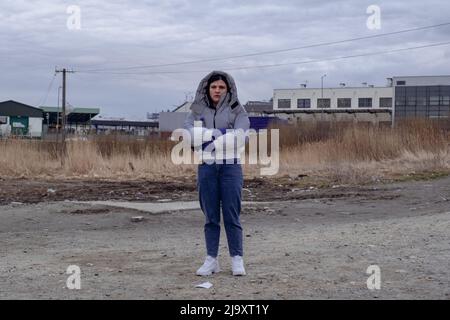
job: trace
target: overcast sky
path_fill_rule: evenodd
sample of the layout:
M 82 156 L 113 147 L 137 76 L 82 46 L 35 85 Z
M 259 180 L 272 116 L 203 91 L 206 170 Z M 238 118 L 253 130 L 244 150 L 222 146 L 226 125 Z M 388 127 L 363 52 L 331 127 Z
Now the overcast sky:
M 149 66 L 240 55 L 291 48 L 386 33 L 449 22 L 450 2 L 443 0 L 376 1 L 354 0 L 349 1 L 225 0 L 203 1 L 169 0 L 162 1 L 142 0 L 125 1 L 113 0 L 78 1 L 48 0 L 0 0 L 0 101 L 13 99 L 36 107 L 42 104 L 56 106 L 58 88 L 61 84 L 61 74 L 56 75 L 48 95 L 47 94 L 56 66 L 69 68 L 79 72 L 68 75 L 67 99 L 71 105 L 82 107 L 101 107 L 101 115 L 124 117 L 135 119 L 144 118 L 147 112 L 157 112 L 173 108 L 195 92 L 199 81 L 211 70 L 226 70 L 235 78 L 241 103 L 251 100 L 269 100 L 275 88 L 294 88 L 307 81 L 308 87 L 321 87 L 321 75 L 326 74 L 323 86 L 338 86 L 342 81 L 349 86 L 361 86 L 362 82 L 377 85 L 386 85 L 386 77 L 398 75 L 435 75 L 450 74 L 450 45 L 412 50 L 380 55 L 265 68 L 235 69 L 242 67 L 289 63 L 308 60 L 324 60 L 335 57 L 406 48 L 450 41 L 450 26 L 430 29 L 390 36 L 272 54 L 162 67 L 143 67 Z M 374 15 L 366 11 L 371 4 L 380 7 L 380 29 L 369 29 L 366 21 Z M 66 12 L 72 4 L 80 9 L 80 21 L 74 11 Z M 89 70 L 100 70 L 95 73 L 82 73 Z M 144 66 L 132 69 L 120 68 Z

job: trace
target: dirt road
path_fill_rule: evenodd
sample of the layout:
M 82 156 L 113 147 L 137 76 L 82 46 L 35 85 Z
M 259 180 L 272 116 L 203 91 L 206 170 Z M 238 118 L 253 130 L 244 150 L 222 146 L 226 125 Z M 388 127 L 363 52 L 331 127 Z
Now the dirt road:
M 62 198 L 52 199 L 51 184 L 25 181 L 17 182 L 17 186 L 34 185 L 49 196 L 32 201 L 10 202 L 24 200 L 19 195 L 7 191 L 11 184 L 1 181 L 0 232 L 0 299 L 232 299 L 419 299 L 423 298 L 450 299 L 450 177 L 433 180 L 369 186 L 363 188 L 289 189 L 282 185 L 278 193 L 272 190 L 272 198 L 258 195 L 257 183 L 243 191 L 245 200 L 273 200 L 270 204 L 245 205 L 242 216 L 247 277 L 235 277 L 231 276 L 225 235 L 222 233 L 220 259 L 223 271 L 205 279 L 194 275 L 204 257 L 204 244 L 202 230 L 203 216 L 200 210 L 166 212 L 157 214 L 144 214 L 132 210 L 52 200 L 66 200 Z M 70 290 L 66 287 L 67 267 L 75 264 L 81 269 L 81 290 Z M 367 267 L 376 265 L 380 268 L 381 289 L 367 289 Z M 195 185 L 187 190 L 172 193 L 167 199 L 196 199 Z M 86 200 L 99 191 L 88 185 L 82 193 L 72 193 L 70 199 Z M 209 289 L 201 289 L 194 286 L 204 281 L 210 281 L 214 286 Z M 131 222 L 131 216 L 144 215 L 143 222 Z M 134 198 L 129 200 L 155 200 L 164 196 Z

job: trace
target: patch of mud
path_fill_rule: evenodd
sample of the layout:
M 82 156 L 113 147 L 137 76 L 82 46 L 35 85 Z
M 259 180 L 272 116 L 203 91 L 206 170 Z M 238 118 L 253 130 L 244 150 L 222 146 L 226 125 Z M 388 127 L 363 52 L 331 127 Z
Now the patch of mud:
M 86 209 L 77 209 L 69 212 L 69 214 L 89 214 L 87 215 L 94 214 L 100 214 L 111 213 L 112 211 L 111 209 L 105 208 L 90 208 Z
M 15 203 L 34 203 L 60 201 L 97 201 L 116 200 L 140 202 L 175 201 L 198 200 L 196 181 L 191 178 L 169 181 L 150 181 L 146 180 L 124 181 L 92 180 L 26 180 L 22 179 L 8 180 L 0 180 L 0 205 Z M 254 178 L 244 181 L 243 200 L 252 201 L 277 201 L 328 198 L 357 197 L 365 197 L 369 199 L 376 197 L 395 199 L 396 195 L 390 194 L 388 189 L 369 188 L 360 186 L 348 187 L 319 188 L 307 185 L 294 179 L 276 178 L 266 179 Z

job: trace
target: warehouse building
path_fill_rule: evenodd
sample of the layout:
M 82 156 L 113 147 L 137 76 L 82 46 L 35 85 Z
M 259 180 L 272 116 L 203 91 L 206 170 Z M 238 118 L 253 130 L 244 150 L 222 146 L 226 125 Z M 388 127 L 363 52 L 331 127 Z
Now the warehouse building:
M 434 119 L 446 119 L 450 118 L 450 76 L 414 76 L 394 77 L 393 79 L 395 104 L 393 122 L 407 118 L 416 117 L 424 117 Z
M 384 122 L 393 124 L 399 120 L 414 117 L 419 117 L 433 119 L 450 119 L 450 76 L 396 76 L 388 79 L 388 84 L 383 87 L 368 86 L 360 87 L 309 88 L 279 89 L 274 89 L 273 111 L 266 111 L 291 121 L 299 121 L 322 120 L 326 121 L 335 120 L 379 123 Z
M 42 138 L 43 120 L 43 112 L 41 109 L 12 100 L 7 100 L 9 101 L 0 102 L 0 136 L 4 137 L 7 136 L 13 136 L 35 138 Z
M 331 120 L 354 121 L 375 122 L 390 122 L 393 103 L 393 86 L 377 87 L 373 86 L 361 87 L 348 87 L 342 86 L 331 88 L 310 88 L 274 89 L 273 107 L 273 111 L 266 112 L 275 114 L 284 119 L 301 121 L 320 120 L 328 121 Z
M 177 106 L 172 110 L 163 111 L 159 113 L 158 120 L 158 128 L 161 136 L 166 137 L 170 136 L 171 132 L 179 128 L 183 128 L 184 122 L 190 110 L 191 104 L 192 106 L 192 101 L 184 101 L 181 105 Z

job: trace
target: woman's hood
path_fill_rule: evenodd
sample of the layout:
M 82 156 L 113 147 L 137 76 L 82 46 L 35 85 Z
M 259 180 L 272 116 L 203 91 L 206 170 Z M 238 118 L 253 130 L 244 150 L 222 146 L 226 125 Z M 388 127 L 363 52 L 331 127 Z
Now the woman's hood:
M 229 87 L 229 91 L 225 97 L 223 97 L 219 103 L 219 109 L 223 105 L 232 105 L 238 102 L 237 89 L 233 78 L 228 74 L 222 71 L 212 71 L 200 81 L 193 104 L 199 105 L 208 106 L 209 104 L 207 93 L 208 88 L 207 87 L 209 79 L 214 75 L 219 75 L 224 76 L 227 80 Z

